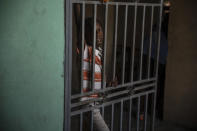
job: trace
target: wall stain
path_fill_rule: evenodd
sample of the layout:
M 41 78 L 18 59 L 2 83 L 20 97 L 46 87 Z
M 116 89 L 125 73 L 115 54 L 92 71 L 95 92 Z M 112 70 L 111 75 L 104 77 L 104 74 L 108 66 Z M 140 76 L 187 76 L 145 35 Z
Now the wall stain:
M 41 15 L 42 16 L 46 14 L 46 8 L 44 8 L 36 6 L 34 9 L 35 16 L 36 15 Z
M 34 14 L 37 15 L 44 16 L 42 15 L 46 14 L 46 7 L 42 6 L 47 4 L 41 1 L 37 1 L 37 3 L 36 1 L 33 9 Z

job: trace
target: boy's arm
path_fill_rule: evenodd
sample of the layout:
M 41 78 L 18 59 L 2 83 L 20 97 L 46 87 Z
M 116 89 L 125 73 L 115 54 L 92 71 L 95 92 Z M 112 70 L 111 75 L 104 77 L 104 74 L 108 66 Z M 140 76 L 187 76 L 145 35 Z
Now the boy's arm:
M 118 85 L 118 81 L 116 76 L 115 79 L 106 83 L 106 86 L 109 87 L 114 87 Z

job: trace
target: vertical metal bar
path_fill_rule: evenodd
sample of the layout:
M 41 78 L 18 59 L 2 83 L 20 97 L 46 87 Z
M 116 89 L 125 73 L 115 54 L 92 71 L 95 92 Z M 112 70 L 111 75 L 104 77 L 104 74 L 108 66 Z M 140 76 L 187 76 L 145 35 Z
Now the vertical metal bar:
M 83 113 L 80 113 L 80 131 L 84 130 L 83 129 Z
M 130 98 L 130 103 L 129 116 L 129 131 L 131 131 L 131 120 L 132 108 L 132 98 Z
M 148 95 L 147 93 L 145 98 L 146 100 L 145 113 L 145 118 L 144 131 L 148 130 L 147 129 L 147 119 L 148 115 L 147 117 L 148 113 L 147 114 L 148 106 Z
M 93 118 L 94 113 L 93 115 L 93 109 L 91 112 L 91 129 L 89 130 L 93 131 L 93 124 L 94 116 Z
M 84 52 L 83 54 L 84 50 L 84 40 L 85 42 L 84 37 L 84 32 L 85 18 L 85 4 L 83 1 L 82 8 L 82 41 L 81 56 L 81 93 L 83 93 L 83 69 L 84 61 L 83 63 Z
M 155 73 L 157 79 L 158 75 L 159 62 L 160 50 L 161 36 L 161 30 L 162 18 L 163 4 L 163 0 L 161 0 L 162 4 L 161 2 L 160 11 L 160 19 L 159 24 L 158 35 L 158 39 L 157 52 L 156 66 L 156 73 L 155 71 L 156 75 Z
M 93 109 L 91 112 L 91 131 L 93 131 L 93 117 L 94 113 L 93 115 Z
M 113 131 L 113 127 L 114 117 L 114 104 L 112 104 L 112 110 L 111 114 L 112 112 L 111 117 L 111 131 Z
M 125 12 L 125 22 L 124 35 L 124 40 L 123 53 L 123 62 L 122 75 L 122 84 L 124 84 L 125 70 L 125 62 L 126 48 L 127 34 L 127 24 L 128 10 L 128 5 L 126 5 Z
M 102 86 L 104 90 L 106 85 L 105 83 L 105 79 L 106 81 L 105 76 L 105 72 L 106 58 L 106 52 L 107 38 L 107 31 L 108 25 L 107 27 L 108 23 L 108 5 L 106 2 L 105 15 L 105 35 L 104 39 L 105 39 L 104 43 L 104 47 L 103 60 L 103 65 L 102 70 L 103 68 L 102 77 Z
M 148 73 L 147 74 L 149 80 L 150 77 L 150 72 L 151 68 L 150 70 L 151 59 L 152 45 L 152 39 L 153 29 L 153 25 L 154 11 L 154 6 L 152 6 L 152 12 L 151 17 L 151 21 L 150 34 L 150 41 L 149 45 L 148 58 L 148 65 L 147 70 L 148 68 Z
M 156 69 L 156 80 L 157 78 L 156 82 L 158 82 L 158 73 L 159 59 L 160 49 L 161 35 L 161 25 L 162 19 L 163 5 L 163 0 L 161 0 L 160 11 L 160 18 L 159 29 L 158 36 L 159 34 L 158 39 L 157 54 Z M 155 119 L 156 109 L 156 105 L 157 91 L 157 83 L 155 87 L 154 99 L 154 103 L 153 116 L 152 131 L 156 130 L 155 129 Z
M 120 131 L 122 131 L 122 127 L 123 115 L 123 100 L 121 100 L 121 109 L 120 122 Z
M 94 88 L 95 85 L 94 84 L 95 82 L 94 81 L 95 67 L 95 54 L 96 40 L 96 24 L 97 10 L 97 4 L 94 4 L 94 35 L 93 42 L 92 57 L 92 90 L 94 91 L 95 86 Z
M 140 115 L 140 95 L 138 98 L 138 106 L 137 111 L 138 109 L 137 114 L 137 131 L 139 131 L 139 127 L 140 121 L 139 122 L 140 117 L 139 119 Z
M 64 4 L 65 8 L 65 18 L 66 22 L 65 29 L 65 45 L 64 68 L 64 103 L 65 101 L 64 108 L 64 131 L 70 131 L 70 118 L 71 96 L 71 88 L 72 68 L 72 4 L 71 0 L 66 0 Z
M 118 4 L 116 4 L 116 12 L 115 25 L 115 35 L 114 40 L 115 38 L 114 45 L 114 52 L 113 57 L 114 55 L 113 68 L 113 81 L 115 79 L 116 69 L 116 57 L 117 43 L 117 31 L 118 25 L 117 27 L 118 23 Z
M 104 116 L 105 108 L 106 107 L 102 106 L 102 116 L 104 120 Z
M 131 82 L 133 82 L 134 68 L 134 63 L 135 55 L 135 51 L 136 37 L 136 28 L 137 14 L 137 1 L 135 4 L 135 9 L 134 22 L 134 28 L 133 26 L 134 30 L 133 35 L 133 40 L 132 53 L 132 59 L 131 72 Z
M 142 80 L 142 74 L 143 60 L 143 53 L 144 39 L 144 34 L 145 20 L 146 7 L 144 4 L 143 9 L 143 19 L 142 32 L 141 45 L 141 49 L 140 62 L 140 72 L 139 76 L 140 78 L 138 79 Z

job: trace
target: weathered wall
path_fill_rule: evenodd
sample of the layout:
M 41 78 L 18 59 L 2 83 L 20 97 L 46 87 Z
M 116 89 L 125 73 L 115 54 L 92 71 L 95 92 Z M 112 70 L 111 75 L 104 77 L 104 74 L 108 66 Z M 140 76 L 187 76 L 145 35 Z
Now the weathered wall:
M 196 10 L 197 0 L 186 1 L 188 0 L 172 0 L 172 7 L 169 26 L 169 52 L 167 64 L 166 84 L 165 97 L 165 110 L 164 114 L 166 120 L 169 120 L 178 124 L 181 124 L 188 127 L 197 129 L 197 106 L 196 102 L 197 98 L 197 76 L 196 78 L 197 70 L 197 50 L 196 52 L 197 46 L 197 23 Z
M 63 118 L 64 82 L 62 77 L 63 71 L 64 41 L 64 4 L 63 0 L 19 0 L 15 1 L 11 0 L 1 0 L 0 3 L 0 131 L 61 131 L 63 128 Z

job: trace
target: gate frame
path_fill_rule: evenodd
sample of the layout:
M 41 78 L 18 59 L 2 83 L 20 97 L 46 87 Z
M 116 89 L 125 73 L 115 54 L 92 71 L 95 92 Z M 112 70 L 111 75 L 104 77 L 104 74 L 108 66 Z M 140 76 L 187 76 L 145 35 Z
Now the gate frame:
M 64 115 L 63 130 L 66 131 L 70 131 L 71 121 L 71 89 L 72 71 L 72 6 L 73 8 L 71 0 L 64 0 L 64 8 L 65 18 L 64 16 L 65 23 L 64 21 L 65 28 L 64 33 L 65 31 L 65 40 L 64 59 Z M 162 17 L 163 11 L 163 1 L 165 0 L 160 0 L 160 12 L 159 21 L 158 38 L 157 55 L 156 64 L 155 62 L 156 72 L 155 76 L 156 80 L 156 83 L 158 83 L 158 77 L 159 59 L 160 50 L 161 34 Z M 157 84 L 155 85 L 154 100 L 153 114 L 152 131 L 156 130 L 155 129 L 155 118 L 156 108 L 157 88 Z M 135 0 L 137 1 L 139 0 Z
M 70 111 L 71 103 L 71 88 L 72 70 L 72 4 L 71 0 L 64 0 L 64 6 L 65 18 L 64 16 L 65 23 L 64 21 L 65 27 L 65 38 L 64 61 L 64 121 L 63 126 L 64 124 L 63 130 L 66 131 L 70 131 L 71 120 L 70 117 L 71 109 Z

